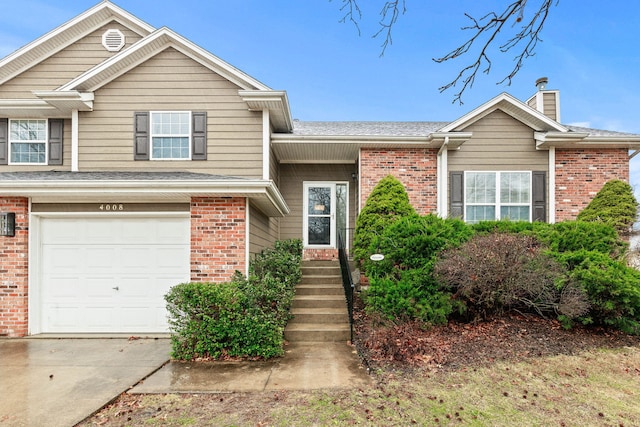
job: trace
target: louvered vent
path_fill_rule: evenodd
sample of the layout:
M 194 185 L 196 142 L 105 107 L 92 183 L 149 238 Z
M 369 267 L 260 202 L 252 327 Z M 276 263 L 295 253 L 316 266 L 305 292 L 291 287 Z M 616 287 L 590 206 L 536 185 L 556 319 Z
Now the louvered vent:
M 121 50 L 125 43 L 125 39 L 124 35 L 120 30 L 116 29 L 110 29 L 105 32 L 102 37 L 102 43 L 105 48 L 109 51 L 114 52 Z

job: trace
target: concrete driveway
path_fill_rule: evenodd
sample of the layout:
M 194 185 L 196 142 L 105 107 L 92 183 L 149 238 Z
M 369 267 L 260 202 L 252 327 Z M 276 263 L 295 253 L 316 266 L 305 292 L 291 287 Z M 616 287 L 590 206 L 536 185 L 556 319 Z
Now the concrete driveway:
M 27 338 L 23 339 L 0 339 L 0 425 L 17 426 L 72 426 L 79 422 L 159 368 L 169 360 L 170 340 L 152 338 L 132 340 L 125 338 L 101 339 L 82 339 Z

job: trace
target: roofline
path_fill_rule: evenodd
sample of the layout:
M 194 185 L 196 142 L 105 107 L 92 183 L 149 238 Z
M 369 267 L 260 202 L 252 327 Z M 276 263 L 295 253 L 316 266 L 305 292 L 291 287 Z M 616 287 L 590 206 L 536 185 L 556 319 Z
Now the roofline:
M 142 60 L 133 56 L 145 48 L 150 48 L 149 52 L 144 53 L 144 60 L 169 47 L 173 47 L 206 67 L 220 74 L 243 89 L 271 90 L 267 86 L 178 34 L 166 27 L 162 27 L 132 45 L 65 84 L 56 90 L 61 91 L 74 90 L 94 78 L 98 78 L 96 83 L 82 90 L 94 91 L 138 65 Z M 129 58 L 133 58 L 130 63 L 125 64 L 118 73 L 111 73 L 100 81 L 99 75 L 120 62 Z M 154 47 L 154 43 L 159 44 Z
M 23 46 L 0 60 L 0 69 L 24 56 L 30 51 L 54 39 L 69 30 L 91 16 L 96 14 L 103 10 L 108 9 L 117 21 L 122 22 L 123 19 L 127 21 L 126 25 L 138 28 L 131 28 L 143 36 L 154 31 L 154 27 L 107 0 L 103 0 L 98 4 L 85 11 L 40 37 Z M 10 73 L 0 80 L 0 84 L 16 76 L 30 66 L 34 61 L 27 61 L 25 65 Z M 86 34 L 82 33 L 81 35 L 71 39 L 72 42 L 61 45 L 60 49 L 47 52 L 49 56 L 63 48 Z M 43 58 L 39 58 L 35 61 L 41 61 Z
M 615 148 L 640 149 L 640 135 L 615 135 L 604 136 L 590 135 L 589 133 L 567 132 L 535 132 L 534 136 L 537 148 L 547 148 L 551 147 L 562 148 Z
M 506 103 L 520 110 L 524 113 L 547 125 L 551 129 L 561 132 L 569 132 L 568 128 L 555 121 L 509 94 L 504 92 L 495 97 L 454 121 L 443 127 L 439 132 L 450 132 L 456 129 L 466 127 L 470 125 L 490 113 L 499 108 L 501 103 Z
M 184 180 L 175 181 L 159 180 L 59 180 L 39 179 L 37 180 L 0 180 L 0 193 L 4 195 L 59 200 L 69 196 L 85 198 L 90 197 L 96 197 L 103 200 L 107 197 L 114 196 L 141 198 L 145 196 L 163 195 L 182 196 L 197 196 L 206 195 L 247 197 L 254 201 L 262 211 L 272 216 L 285 216 L 291 212 L 284 198 L 273 181 L 269 180 Z

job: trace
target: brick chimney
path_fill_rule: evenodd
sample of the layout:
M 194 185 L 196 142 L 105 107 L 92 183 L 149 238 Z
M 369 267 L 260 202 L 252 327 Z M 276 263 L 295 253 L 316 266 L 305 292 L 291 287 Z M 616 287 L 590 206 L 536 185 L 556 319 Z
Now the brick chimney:
M 537 92 L 532 97 L 527 100 L 527 104 L 531 107 L 539 111 L 548 117 L 560 123 L 560 95 L 558 90 L 547 90 L 548 78 L 546 77 L 542 77 L 536 80 L 535 84 L 537 88 Z

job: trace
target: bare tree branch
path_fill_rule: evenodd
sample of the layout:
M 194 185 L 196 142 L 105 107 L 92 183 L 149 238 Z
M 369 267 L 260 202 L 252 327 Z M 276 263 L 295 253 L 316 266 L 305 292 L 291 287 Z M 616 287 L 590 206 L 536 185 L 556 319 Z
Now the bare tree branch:
M 392 29 L 397 20 L 400 15 L 406 13 L 406 0 L 397 0 L 393 1 L 387 1 L 384 5 L 380 13 L 382 18 L 379 22 L 380 28 L 373 36 L 374 38 L 379 36 L 380 34 L 384 34 L 384 40 L 381 46 L 381 51 L 380 56 L 384 56 L 386 49 L 392 43 Z M 402 3 L 402 10 L 400 10 L 400 3 Z
M 361 34 L 359 25 L 359 21 L 362 17 L 362 13 L 360 8 L 356 0 L 342 0 L 342 5 L 339 10 L 344 13 L 344 15 L 339 22 L 344 23 L 348 21 L 352 23 L 356 28 L 360 36 Z
M 462 96 L 466 90 L 473 86 L 477 74 L 480 70 L 487 75 L 493 66 L 488 53 L 497 42 L 500 32 L 507 29 L 506 25 L 511 22 L 511 28 L 520 26 L 519 31 L 513 30 L 515 34 L 497 48 L 503 53 L 522 48 L 514 58 L 515 64 L 510 73 L 497 83 L 510 85 L 513 79 L 522 67 L 525 60 L 534 55 L 537 44 L 541 41 L 540 34 L 552 6 L 557 5 L 560 0 L 512 0 L 501 13 L 490 12 L 478 19 L 465 12 L 465 15 L 471 22 L 461 30 L 469 30 L 473 33 L 464 43 L 441 58 L 432 58 L 435 62 L 440 63 L 471 55 L 478 45 L 474 61 L 462 69 L 452 81 L 440 87 L 440 93 L 460 84 L 461 88 L 454 96 L 453 101 L 462 104 Z M 389 45 L 393 44 L 392 31 L 400 16 L 406 13 L 406 0 L 390 0 L 384 2 L 380 14 L 379 29 L 372 37 L 383 36 L 380 56 L 383 56 Z M 342 4 L 340 9 L 344 14 L 340 22 L 352 22 L 360 34 L 359 22 L 362 18 L 362 13 L 357 0 L 341 0 Z M 532 2 L 537 2 L 530 19 L 525 19 L 525 9 L 528 2 L 530 7 Z
M 472 64 L 463 68 L 453 80 L 438 89 L 442 92 L 461 83 L 462 87 L 454 96 L 453 102 L 458 102 L 462 105 L 462 96 L 465 90 L 472 87 L 476 76 L 481 67 L 487 66 L 481 71 L 489 75 L 492 64 L 487 52 L 502 29 L 509 20 L 513 20 L 513 27 L 523 21 L 528 0 L 516 0 L 505 8 L 499 16 L 494 12 L 489 13 L 478 20 L 469 15 L 465 14 L 473 23 L 461 29 L 466 30 L 471 30 L 475 33 L 464 43 L 441 58 L 434 58 L 434 61 L 440 63 L 460 57 L 470 51 L 476 42 L 483 41 L 475 60 Z M 506 53 L 526 41 L 521 51 L 514 59 L 516 63 L 511 72 L 497 84 L 506 82 L 509 84 L 521 68 L 524 60 L 534 55 L 535 48 L 540 40 L 539 35 L 547 18 L 551 7 L 558 4 L 559 0 L 542 0 L 542 2 L 529 21 L 512 37 L 499 48 L 502 53 Z

